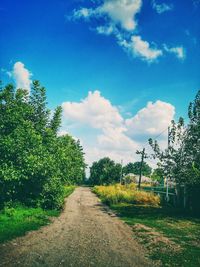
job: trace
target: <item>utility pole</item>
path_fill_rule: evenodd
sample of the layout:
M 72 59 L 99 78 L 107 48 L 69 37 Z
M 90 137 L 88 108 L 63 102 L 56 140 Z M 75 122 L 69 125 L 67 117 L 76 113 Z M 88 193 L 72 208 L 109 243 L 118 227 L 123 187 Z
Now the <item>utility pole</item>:
M 122 184 L 122 180 L 123 172 L 123 160 L 121 160 L 121 167 L 120 180 L 120 184 Z
M 138 151 L 135 153 L 140 154 L 141 154 L 141 160 L 140 169 L 139 178 L 138 187 L 140 190 L 141 185 L 142 171 L 143 164 L 144 162 L 144 158 L 147 158 L 147 156 L 145 152 L 145 148 L 144 147 L 142 151 Z

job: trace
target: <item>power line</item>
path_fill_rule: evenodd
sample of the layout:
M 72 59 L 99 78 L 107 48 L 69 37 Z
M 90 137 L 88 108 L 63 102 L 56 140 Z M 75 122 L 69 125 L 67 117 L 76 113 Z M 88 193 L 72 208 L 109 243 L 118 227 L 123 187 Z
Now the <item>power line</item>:
M 169 127 L 168 127 L 159 134 L 155 137 L 153 138 L 156 139 L 162 135 L 163 133 L 167 131 Z
M 146 158 L 148 158 L 148 162 L 149 161 L 152 163 L 156 163 L 152 161 L 151 161 L 147 155 L 145 152 L 145 144 L 147 143 L 149 146 L 149 142 L 147 140 L 144 144 L 143 142 L 144 146 L 142 151 L 139 151 L 139 153 L 136 152 L 136 154 L 142 154 L 141 165 L 142 167 L 143 163 L 145 157 Z M 168 148 L 169 146 L 169 138 L 170 126 L 169 126 L 166 128 L 158 134 L 158 135 L 153 138 L 154 140 L 161 136 L 164 132 L 168 131 Z M 186 118 L 183 118 L 183 120 L 186 120 Z M 143 152 L 144 153 L 144 157 L 143 159 Z M 139 185 L 140 187 L 140 183 L 139 181 Z
M 156 136 L 153 138 L 151 139 L 155 139 L 154 140 L 161 136 L 164 132 L 168 131 L 170 126 L 167 127 Z M 147 143 L 149 145 L 148 141 L 145 141 L 145 143 L 142 143 L 145 145 Z M 186 120 L 186 118 L 183 118 L 183 120 Z

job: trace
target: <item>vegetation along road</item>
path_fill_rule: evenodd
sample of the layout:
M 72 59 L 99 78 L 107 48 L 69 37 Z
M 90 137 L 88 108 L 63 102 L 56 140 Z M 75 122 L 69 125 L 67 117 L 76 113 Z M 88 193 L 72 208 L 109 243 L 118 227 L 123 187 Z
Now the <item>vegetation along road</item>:
M 100 202 L 98 198 L 87 188 L 79 187 L 74 192 L 66 201 L 65 208 L 60 217 L 55 219 L 53 223 L 36 231 L 29 232 L 26 236 L 18 238 L 5 244 L 0 245 L 0 253 L 1 257 L 0 266 L 21 266 L 35 266 L 78 266 L 85 267 L 94 266 L 125 267 L 132 266 L 130 267 L 150 266 L 151 263 L 145 258 L 141 247 L 132 237 L 132 233 L 131 228 L 120 220 L 104 206 Z

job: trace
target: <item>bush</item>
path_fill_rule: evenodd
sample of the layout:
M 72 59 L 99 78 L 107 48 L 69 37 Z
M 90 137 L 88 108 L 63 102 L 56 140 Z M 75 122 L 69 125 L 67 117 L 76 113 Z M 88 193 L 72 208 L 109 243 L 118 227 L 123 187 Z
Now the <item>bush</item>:
M 13 217 L 15 212 L 15 209 L 12 207 L 4 207 L 3 213 L 9 217 Z
M 63 204 L 65 195 L 65 191 L 63 186 L 59 179 L 55 178 L 50 180 L 44 185 L 43 191 L 41 194 L 40 199 L 39 201 L 42 208 L 47 209 L 61 209 Z
M 67 184 L 65 187 L 64 185 L 64 197 L 68 197 L 75 189 L 77 187 L 73 185 L 68 186 Z
M 141 204 L 159 205 L 160 203 L 160 197 L 156 195 L 151 192 L 140 191 L 137 189 L 135 184 L 131 184 L 126 186 L 125 185 L 115 184 L 117 185 L 103 186 L 96 186 L 93 188 L 93 192 L 94 192 L 101 198 L 103 202 L 110 204 L 124 203 Z

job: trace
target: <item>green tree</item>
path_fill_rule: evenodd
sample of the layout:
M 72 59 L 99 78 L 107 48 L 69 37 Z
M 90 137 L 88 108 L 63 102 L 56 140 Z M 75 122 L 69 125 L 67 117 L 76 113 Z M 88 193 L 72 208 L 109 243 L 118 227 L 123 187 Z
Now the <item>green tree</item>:
M 65 135 L 57 138 L 57 142 L 56 147 L 54 150 L 55 156 L 56 159 L 57 157 L 56 165 L 58 165 L 60 179 L 61 179 L 63 183 L 68 184 L 81 184 L 85 178 L 85 171 L 86 165 L 84 159 L 84 153 L 79 141 L 75 141 L 70 135 Z
M 164 183 L 164 174 L 163 169 L 158 167 L 159 168 L 154 169 L 152 174 L 151 177 L 152 180 L 160 183 L 160 184 Z
M 153 141 L 152 139 L 149 139 L 149 143 L 151 146 L 154 152 L 154 158 L 155 158 L 159 159 L 159 163 L 160 167 L 163 171 L 164 175 L 173 180 L 179 181 L 180 183 L 183 178 L 183 174 L 185 167 L 185 153 L 183 153 L 185 139 L 186 129 L 184 125 L 184 121 L 183 118 L 180 118 L 177 124 L 175 121 L 172 121 L 170 127 L 169 126 L 168 141 L 168 145 L 163 151 L 160 147 L 157 141 Z
M 199 90 L 194 101 L 190 103 L 188 111 L 189 119 L 189 123 L 185 127 L 183 118 L 179 119 L 178 124 L 173 121 L 171 123 L 169 134 L 169 146 L 165 150 L 161 150 L 156 140 L 149 139 L 149 142 L 154 152 L 154 156 L 159 159 L 161 167 L 166 175 L 171 176 L 172 179 L 176 181 L 177 184 L 187 184 L 191 185 L 200 184 L 200 125 L 200 92 Z
M 122 168 L 121 164 L 115 163 L 114 161 L 107 157 L 101 159 L 97 162 L 94 162 L 90 168 L 90 177 L 89 179 L 91 184 L 96 185 L 110 184 L 115 183 L 120 181 L 121 169 Z
M 59 106 L 58 106 L 55 111 L 52 119 L 50 122 L 50 127 L 54 134 L 56 135 L 58 132 L 59 128 L 61 124 L 61 122 L 62 108 Z
M 68 135 L 60 137 L 57 135 L 61 122 L 61 106 L 56 109 L 52 119 L 50 117 L 50 113 L 46 101 L 46 91 L 44 87 L 41 87 L 39 81 L 34 81 L 32 91 L 29 97 L 27 90 L 19 89 L 16 90 L 12 85 L 8 85 L 0 89 L 0 206 L 9 201 L 19 201 L 28 205 L 40 205 L 45 208 L 60 208 L 63 202 L 64 195 L 63 186 L 66 184 L 79 184 L 84 180 L 85 170 L 84 154 L 80 143 Z
M 47 107 L 46 89 L 45 88 L 41 86 L 39 81 L 33 81 L 33 84 L 30 97 L 29 100 L 29 102 L 32 108 L 31 120 L 34 124 L 34 128 L 40 133 L 43 134 L 48 124 L 49 120 L 50 111 Z
M 136 175 L 139 175 L 140 173 L 140 168 L 141 164 L 140 162 L 137 162 L 133 163 L 128 163 L 123 169 L 123 173 L 126 174 L 132 173 Z M 142 171 L 142 175 L 146 176 L 150 176 L 151 174 L 152 169 L 151 168 L 145 161 L 143 164 Z
M 183 147 L 182 156 L 184 153 L 184 165 L 185 165 L 183 174 L 185 178 L 185 183 L 196 185 L 194 184 L 200 184 L 200 90 L 199 90 L 193 102 L 190 103 L 188 111 L 189 121 L 189 123 L 186 131 L 184 143 L 184 149 Z

